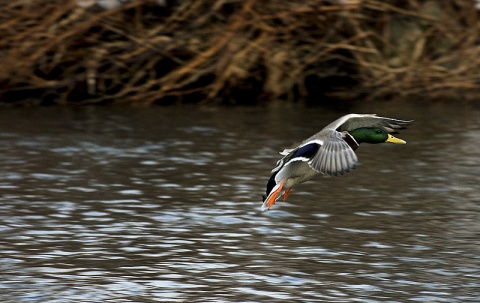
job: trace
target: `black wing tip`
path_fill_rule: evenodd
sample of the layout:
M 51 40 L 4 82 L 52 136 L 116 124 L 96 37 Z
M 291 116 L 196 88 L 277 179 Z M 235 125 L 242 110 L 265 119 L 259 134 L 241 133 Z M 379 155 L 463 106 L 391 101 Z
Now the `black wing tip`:
M 397 124 L 399 125 L 401 129 L 404 129 L 413 124 L 414 120 L 402 120 L 401 123 Z
M 356 164 L 353 164 L 353 165 L 342 170 L 338 171 L 332 171 L 328 170 L 324 171 L 321 171 L 322 174 L 332 177 L 339 177 L 351 172 L 352 170 L 356 169 Z
M 411 125 L 414 121 L 415 120 L 406 120 L 390 119 L 390 118 L 388 119 L 393 120 L 385 126 L 384 127 L 389 133 L 394 134 L 398 134 L 398 130 L 402 130 L 407 129 L 407 127 Z

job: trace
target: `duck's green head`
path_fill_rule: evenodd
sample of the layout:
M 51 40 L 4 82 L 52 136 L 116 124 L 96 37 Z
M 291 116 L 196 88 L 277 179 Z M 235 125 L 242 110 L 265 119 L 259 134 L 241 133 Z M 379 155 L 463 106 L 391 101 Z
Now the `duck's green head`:
M 385 129 L 378 127 L 373 127 L 371 128 L 358 128 L 349 132 L 352 137 L 359 143 L 369 143 L 373 144 L 386 142 L 398 144 L 407 144 L 404 140 L 397 138 L 388 133 Z

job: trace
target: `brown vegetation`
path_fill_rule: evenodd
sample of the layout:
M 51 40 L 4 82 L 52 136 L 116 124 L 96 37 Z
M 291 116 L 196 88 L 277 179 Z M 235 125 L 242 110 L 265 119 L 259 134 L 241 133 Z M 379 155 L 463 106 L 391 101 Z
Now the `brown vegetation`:
M 125 103 L 143 106 L 181 102 L 202 103 L 212 102 L 250 104 L 273 99 L 287 99 L 314 98 L 320 102 L 325 98 L 349 99 L 362 97 L 375 98 L 421 95 L 435 98 L 447 94 L 454 97 L 474 97 L 480 86 L 480 30 L 479 13 L 473 0 L 423 1 L 418 0 L 396 1 L 354 0 L 346 1 L 217 0 L 213 1 L 183 0 L 164 8 L 151 1 L 133 1 L 113 10 L 102 10 L 93 5 L 84 7 L 78 5 L 78 0 L 14 0 L 3 2 L 0 14 L 0 102 L 8 104 L 110 104 Z

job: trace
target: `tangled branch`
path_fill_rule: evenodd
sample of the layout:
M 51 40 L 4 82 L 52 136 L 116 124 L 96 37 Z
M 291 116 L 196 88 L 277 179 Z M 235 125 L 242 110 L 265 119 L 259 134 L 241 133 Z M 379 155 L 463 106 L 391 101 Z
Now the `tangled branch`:
M 17 104 L 115 104 L 124 103 L 142 106 L 176 103 L 236 103 L 249 104 L 272 99 L 329 98 L 382 98 L 397 95 L 407 96 L 420 94 L 432 97 L 442 96 L 446 93 L 459 97 L 475 96 L 480 88 L 480 53 L 478 12 L 471 0 L 427 1 L 382 1 L 370 0 L 330 1 L 318 0 L 301 2 L 272 0 L 254 1 L 223 0 L 207 1 L 185 0 L 173 6 L 160 6 L 154 1 L 132 1 L 113 10 L 102 10 L 94 5 L 82 6 L 77 1 L 15 0 L 4 3 L 0 15 L 0 30 L 3 34 L 0 43 L 0 95 L 2 103 Z

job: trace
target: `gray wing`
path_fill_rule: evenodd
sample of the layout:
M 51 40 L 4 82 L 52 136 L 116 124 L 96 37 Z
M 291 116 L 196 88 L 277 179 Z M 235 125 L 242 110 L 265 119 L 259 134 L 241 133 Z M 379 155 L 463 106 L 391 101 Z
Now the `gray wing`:
M 412 120 L 402 120 L 384 117 L 380 117 L 372 114 L 349 114 L 336 121 L 343 122 L 337 124 L 336 130 L 341 131 L 348 131 L 363 127 L 382 127 L 390 133 L 396 133 L 400 129 L 404 129 L 414 121 Z
M 331 131 L 326 134 L 324 134 L 325 138 L 324 142 L 315 155 L 308 163 L 313 169 L 326 175 L 335 176 L 342 175 L 355 167 L 358 159 L 354 151 L 342 137 L 342 134 L 336 131 Z

